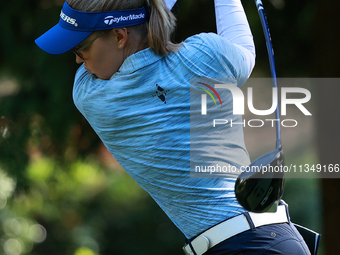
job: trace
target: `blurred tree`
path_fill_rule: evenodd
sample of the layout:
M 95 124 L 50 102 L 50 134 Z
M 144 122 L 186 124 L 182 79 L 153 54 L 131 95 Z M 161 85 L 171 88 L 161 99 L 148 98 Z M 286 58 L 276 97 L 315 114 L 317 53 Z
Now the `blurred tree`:
M 314 50 L 313 52 L 314 62 L 313 74 L 317 77 L 335 77 L 339 78 L 340 74 L 340 52 L 339 48 L 340 32 L 340 17 L 339 13 L 340 9 L 340 2 L 336 0 L 317 1 L 318 9 L 318 14 L 315 20 L 314 31 Z M 323 165 L 335 164 L 339 164 L 339 151 L 340 137 L 339 133 L 340 119 L 339 103 L 340 88 L 338 80 L 325 86 L 317 87 L 317 99 L 318 103 L 317 110 L 317 120 L 318 128 L 317 137 L 319 157 Z M 327 255 L 340 254 L 340 248 L 338 239 L 340 226 L 338 215 L 340 210 L 340 179 L 329 179 L 323 178 L 321 181 L 322 185 L 323 203 L 322 207 L 323 211 L 324 226 L 323 237 L 325 244 L 325 250 Z
M 100 255 L 110 254 L 125 255 L 136 254 L 140 255 L 159 254 L 179 254 L 184 240 L 182 235 L 148 194 L 144 191 L 123 171 L 105 171 L 96 160 L 89 158 L 83 161 L 79 160 L 73 163 L 60 165 L 57 161 L 43 157 L 30 163 L 25 171 L 31 187 L 25 193 L 13 194 L 16 182 L 0 170 L 0 254 L 13 255 L 28 254 L 75 255 Z M 38 233 L 40 229 L 44 229 L 44 233 Z M 14 249 L 22 251 L 14 253 Z
M 72 87 L 74 74 L 77 67 L 73 53 L 55 56 L 49 55 L 42 51 L 35 45 L 34 40 L 49 28 L 56 24 L 63 1 L 43 0 L 36 0 L 28 1 L 14 0 L 2 2 L 0 13 L 0 27 L 2 34 L 0 41 L 0 76 L 12 80 L 19 88 L 11 94 L 0 98 L 0 117 L 12 124 L 9 128 L 10 132 L 5 141 L 0 141 L 0 162 L 18 180 L 18 189 L 25 187 L 27 183 L 23 174 L 24 168 L 28 161 L 28 154 L 32 154 L 32 150 L 41 151 L 46 155 L 63 156 L 67 149 L 71 146 L 76 149 L 74 153 L 84 155 L 96 148 L 99 140 L 82 116 L 77 111 L 72 101 Z

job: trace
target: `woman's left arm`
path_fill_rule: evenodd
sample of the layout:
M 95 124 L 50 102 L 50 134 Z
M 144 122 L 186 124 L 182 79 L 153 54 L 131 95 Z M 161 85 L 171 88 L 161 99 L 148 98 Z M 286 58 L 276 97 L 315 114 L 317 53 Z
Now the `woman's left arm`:
M 221 36 L 227 39 L 239 48 L 241 49 L 246 59 L 249 72 L 249 76 L 250 75 L 255 64 L 255 48 L 252 34 L 249 25 L 247 18 L 240 0 L 214 0 L 216 17 L 217 33 Z

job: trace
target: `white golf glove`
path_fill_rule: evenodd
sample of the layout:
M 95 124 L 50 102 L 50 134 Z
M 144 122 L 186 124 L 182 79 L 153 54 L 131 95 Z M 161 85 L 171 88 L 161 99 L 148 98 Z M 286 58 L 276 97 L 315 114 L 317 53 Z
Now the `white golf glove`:
M 167 6 L 169 10 L 171 10 L 175 4 L 177 0 L 165 0 L 166 6 Z

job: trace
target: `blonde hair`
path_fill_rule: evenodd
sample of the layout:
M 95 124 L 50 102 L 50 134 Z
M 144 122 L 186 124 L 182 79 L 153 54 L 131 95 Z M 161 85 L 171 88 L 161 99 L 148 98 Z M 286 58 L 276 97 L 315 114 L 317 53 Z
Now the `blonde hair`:
M 148 21 L 139 25 L 133 26 L 139 36 L 142 43 L 148 43 L 149 47 L 157 54 L 164 54 L 166 55 L 179 49 L 180 44 L 176 44 L 171 41 L 171 37 L 175 29 L 176 23 L 176 18 L 166 6 L 164 0 L 67 0 L 67 3 L 74 9 L 87 12 L 99 12 L 108 11 L 140 8 L 144 6 L 148 9 L 149 15 Z

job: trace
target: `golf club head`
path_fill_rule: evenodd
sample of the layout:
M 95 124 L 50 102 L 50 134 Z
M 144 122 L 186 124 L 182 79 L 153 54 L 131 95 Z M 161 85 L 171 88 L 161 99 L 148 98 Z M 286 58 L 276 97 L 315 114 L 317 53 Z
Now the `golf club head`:
M 279 148 L 258 158 L 249 165 L 249 169 L 241 173 L 238 177 L 235 186 L 235 193 L 238 201 L 246 210 L 257 213 L 271 211 L 276 211 L 276 208 L 283 194 L 284 186 L 284 171 L 280 168 L 284 166 L 284 162 L 283 151 Z M 276 171 L 269 171 L 269 169 L 276 169 Z

